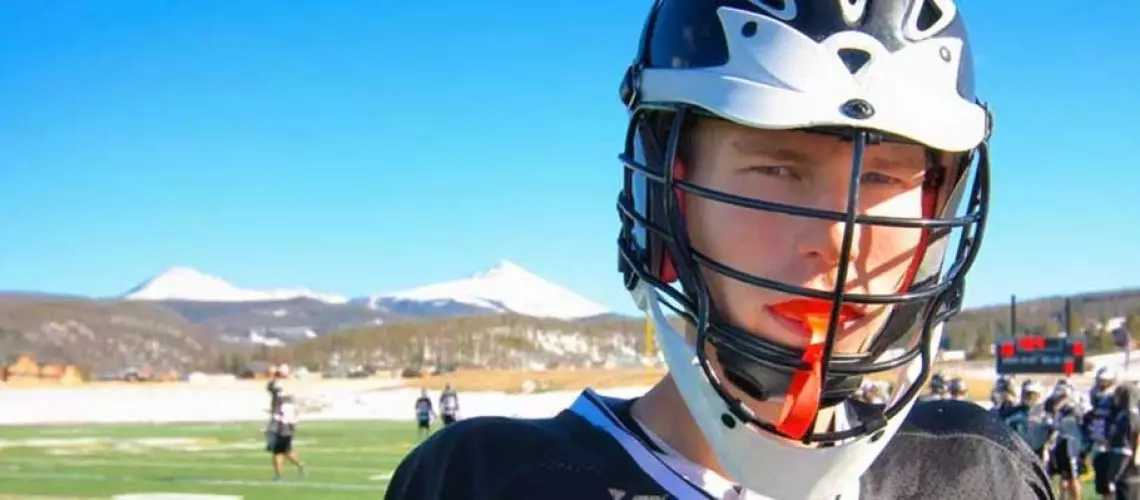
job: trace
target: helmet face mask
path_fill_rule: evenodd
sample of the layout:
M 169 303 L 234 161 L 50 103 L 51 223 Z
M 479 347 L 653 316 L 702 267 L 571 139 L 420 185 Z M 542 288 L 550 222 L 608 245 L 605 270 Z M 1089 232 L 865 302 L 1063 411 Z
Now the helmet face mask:
M 843 345 L 841 321 L 829 321 L 821 356 L 827 382 L 821 388 L 820 407 L 830 407 L 850 398 L 864 376 L 893 373 L 919 359 L 923 371 L 916 378 L 923 381 L 934 354 L 933 329 L 959 309 L 964 273 L 976 255 L 984 221 L 988 163 L 983 153 L 949 167 L 963 174 L 974 173 L 965 215 L 909 217 L 869 215 L 858 207 L 864 158 L 883 141 L 874 130 L 812 130 L 849 142 L 852 151 L 850 169 L 842 174 L 849 179 L 848 207 L 842 212 L 774 202 L 713 189 L 686 179 L 679 171 L 706 168 L 700 165 L 689 167 L 677 156 L 686 131 L 693 131 L 685 120 L 711 120 L 689 106 L 679 106 L 670 112 L 656 107 L 634 111 L 623 161 L 627 164 L 626 185 L 619 205 L 627 230 L 620 239 L 628 287 L 648 282 L 659 293 L 664 305 L 688 321 L 694 344 L 711 349 L 695 349 L 703 370 L 726 401 L 778 399 L 786 393 L 804 354 L 804 346 L 775 341 L 725 317 L 725 301 L 717 301 L 717 290 L 710 282 L 718 281 L 722 291 L 726 281 L 768 292 L 769 297 L 823 299 L 830 305 L 828 313 L 837 317 L 845 306 L 875 309 L 883 316 L 879 329 L 854 348 Z M 927 259 L 940 261 L 951 229 L 960 230 L 954 264 L 942 275 L 936 271 L 889 293 L 860 293 L 839 289 L 822 289 L 745 272 L 694 247 L 693 232 L 682 208 L 687 197 L 690 206 L 708 200 L 737 209 L 772 213 L 784 218 L 823 220 L 823 224 L 845 224 L 838 262 L 852 263 L 854 233 L 888 230 L 923 231 L 922 244 L 908 274 L 914 276 Z M 745 404 L 732 404 L 734 417 L 780 436 L 808 443 L 830 442 L 877 431 L 883 424 L 877 419 L 841 431 L 792 435 L 781 431 L 775 422 L 758 419 Z M 906 384 L 900 397 L 884 410 L 885 419 L 896 415 L 906 401 L 918 395 L 918 384 Z M 934 162 L 939 153 L 928 150 L 929 170 L 938 174 L 948 169 Z M 836 282 L 851 282 L 845 271 L 853 265 L 836 265 Z M 964 192 L 964 180 L 946 190 Z M 764 227 L 729 230 L 762 232 Z
M 723 413 L 698 421 L 707 436 L 747 428 L 784 443 L 802 447 L 881 438 L 885 427 L 908 409 L 929 375 L 943 323 L 960 309 L 965 275 L 978 253 L 988 207 L 990 118 L 987 109 L 975 101 L 968 67 L 926 68 L 931 58 L 907 68 L 906 63 L 922 55 L 969 64 L 964 35 L 887 49 L 883 40 L 856 29 L 821 30 L 819 21 L 847 1 L 798 3 L 790 21 L 746 2 L 700 2 L 680 0 L 659 2 L 650 16 L 641 53 L 622 81 L 622 99 L 631 111 L 624 152 L 625 180 L 618 205 L 622 226 L 619 238 L 620 264 L 627 287 L 656 322 L 659 344 L 679 351 L 665 353 L 675 377 L 697 377 L 677 384 L 692 412 L 711 400 L 693 393 L 715 394 Z M 720 133 L 735 129 L 758 133 L 750 143 L 771 143 L 808 159 L 741 162 L 740 170 L 757 168 L 766 181 L 744 174 L 728 182 L 708 170 L 734 168 L 703 156 L 701 127 L 708 123 Z M 880 171 L 877 161 L 907 147 L 916 154 L 906 163 L 921 179 L 915 184 L 886 194 L 872 183 Z M 853 396 L 865 377 L 898 377 L 885 408 L 860 407 Z M 872 62 L 846 74 L 853 87 L 822 85 L 820 80 L 847 63 L 830 49 L 867 52 Z M 811 331 L 797 335 L 776 306 L 789 302 L 813 304 Z M 921 1 L 877 2 L 879 12 L 864 12 L 871 24 L 889 22 Z M 843 402 L 858 406 L 843 428 L 815 420 Z M 657 312 L 664 307 L 686 320 L 686 332 L 674 332 Z M 936 70 L 947 80 L 939 83 L 942 93 L 911 88 Z M 952 15 L 942 34 L 961 32 L 961 20 Z M 687 356 L 681 344 L 664 342 L 669 335 L 685 336 Z M 789 175 L 792 185 L 764 184 Z M 809 102 L 833 102 L 836 107 L 826 110 Z M 788 271 L 805 261 L 816 267 Z M 787 250 L 773 252 L 774 242 L 786 244 Z M 687 46 L 676 36 L 691 33 Z M 916 105 L 928 103 L 929 115 Z M 897 202 L 909 195 L 914 203 Z

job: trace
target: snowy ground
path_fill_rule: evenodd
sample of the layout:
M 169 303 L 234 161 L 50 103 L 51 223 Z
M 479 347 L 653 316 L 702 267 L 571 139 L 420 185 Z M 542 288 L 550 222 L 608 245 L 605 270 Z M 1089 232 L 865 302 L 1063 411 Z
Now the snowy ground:
M 197 386 L 190 384 L 166 386 L 139 386 L 52 388 L 0 388 L 0 425 L 68 423 L 260 421 L 266 419 L 267 396 L 263 385 L 256 383 L 236 383 L 231 385 Z M 351 383 L 323 382 L 298 385 L 297 393 L 302 402 L 306 420 L 408 420 L 419 389 L 400 387 L 400 381 L 370 380 Z M 550 416 L 567 407 L 578 394 L 577 390 L 526 395 L 485 392 L 460 394 L 463 417 L 490 415 L 530 417 Z M 1110 366 L 1120 370 L 1123 379 L 1140 380 L 1140 362 L 1132 363 L 1131 371 L 1125 371 L 1123 353 L 1088 358 L 1089 371 L 1085 376 L 1072 379 L 1078 387 L 1090 387 L 1092 371 L 1101 366 Z M 643 393 L 646 387 L 631 387 L 598 391 L 605 394 L 628 398 Z M 973 371 L 992 379 L 993 373 L 980 367 Z M 438 393 L 432 392 L 432 400 L 438 399 Z
M 179 385 L 166 388 L 145 387 L 95 388 L 0 388 L 0 425 L 68 423 L 151 422 L 158 423 L 181 422 L 261 421 L 266 418 L 267 395 L 263 386 L 251 385 L 230 388 Z M 396 387 L 389 381 L 374 381 L 371 388 L 359 384 L 339 387 L 329 384 L 314 384 L 297 391 L 307 420 L 409 420 L 419 389 Z M 489 392 L 461 394 L 462 416 L 502 415 L 526 417 L 550 416 L 567 407 L 579 393 L 572 391 L 523 395 Z M 646 387 L 602 390 L 603 394 L 628 397 L 643 393 Z M 438 393 L 431 393 L 433 401 L 438 399 Z

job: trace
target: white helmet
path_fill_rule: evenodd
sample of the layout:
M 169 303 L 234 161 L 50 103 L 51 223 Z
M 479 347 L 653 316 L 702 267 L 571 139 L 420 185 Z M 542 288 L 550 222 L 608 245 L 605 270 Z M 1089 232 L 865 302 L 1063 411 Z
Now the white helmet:
M 1103 366 L 1096 371 L 1095 378 L 1097 382 L 1115 383 L 1117 379 L 1117 374 L 1115 370 L 1111 367 L 1107 366 Z
M 631 114 L 622 161 L 626 166 L 624 187 L 619 199 L 621 268 L 627 289 L 653 322 L 655 334 L 678 391 L 727 474 L 750 490 L 778 500 L 832 498 L 855 485 L 898 429 L 929 375 L 945 321 L 960 309 L 965 276 L 978 251 L 988 204 L 990 113 L 975 97 L 972 58 L 964 21 L 952 0 L 782 0 L 782 9 L 762 0 L 657 0 L 648 16 L 637 56 L 622 80 L 621 97 Z M 761 129 L 801 130 L 850 138 L 853 150 L 850 192 L 857 193 L 864 152 L 882 140 L 924 146 L 930 167 L 946 174 L 923 184 L 923 218 L 867 217 L 851 202 L 841 212 L 796 206 L 709 189 L 686 181 L 680 155 L 686 127 L 696 115 Z M 852 294 L 841 289 L 821 290 L 750 274 L 693 249 L 683 215 L 684 197 L 712 199 L 735 207 L 847 223 L 837 266 L 841 285 L 851 258 L 852 225 L 927 228 L 900 292 L 891 294 Z M 886 322 L 861 353 L 834 355 L 837 321 L 829 321 L 825 339 L 800 348 L 781 344 L 727 321 L 708 288 L 712 274 L 784 295 L 827 300 L 833 317 L 852 305 L 895 304 Z M 869 409 L 853 401 L 863 375 L 894 375 L 894 393 L 885 408 Z M 779 417 L 765 419 L 732 395 L 743 393 L 752 400 L 782 402 L 787 410 Z M 810 428 L 817 415 L 830 407 L 854 410 L 834 412 L 846 428 L 833 432 Z M 687 332 L 677 330 L 666 318 L 669 309 L 687 321 Z M 951 231 L 960 231 L 957 248 L 947 251 Z M 955 158 L 952 168 L 938 170 L 942 158 Z M 945 192 L 944 203 L 926 195 Z M 955 257 L 945 268 L 945 255 Z

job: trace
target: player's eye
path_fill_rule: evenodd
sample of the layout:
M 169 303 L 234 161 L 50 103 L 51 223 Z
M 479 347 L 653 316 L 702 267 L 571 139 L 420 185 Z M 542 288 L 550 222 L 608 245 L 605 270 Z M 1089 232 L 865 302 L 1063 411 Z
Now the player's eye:
M 803 178 L 791 167 L 783 166 L 760 165 L 758 166 L 750 166 L 745 169 L 746 172 L 759 174 L 765 176 L 783 178 L 791 180 L 799 180 Z

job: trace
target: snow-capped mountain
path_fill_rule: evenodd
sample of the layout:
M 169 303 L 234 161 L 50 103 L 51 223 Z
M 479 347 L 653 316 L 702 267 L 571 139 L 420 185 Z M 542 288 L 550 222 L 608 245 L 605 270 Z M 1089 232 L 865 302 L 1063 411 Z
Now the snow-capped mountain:
M 130 300 L 214 302 L 260 302 L 289 300 L 299 298 L 308 298 L 331 304 L 343 304 L 348 302 L 347 298 L 335 295 L 317 293 L 305 288 L 291 288 L 260 290 L 240 288 L 222 279 L 188 267 L 172 267 L 123 294 L 123 298 Z
M 546 280 L 509 261 L 500 261 L 489 269 L 458 280 L 429 285 L 409 290 L 370 297 L 364 300 L 368 308 L 383 308 L 400 314 L 423 315 L 434 308 L 440 315 L 465 314 L 479 311 L 499 313 L 509 312 L 528 316 L 561 319 L 575 319 L 596 316 L 609 313 L 607 308 Z
M 349 300 L 344 297 L 317 293 L 305 288 L 262 290 L 240 288 L 220 278 L 186 267 L 172 267 L 122 295 L 126 300 L 157 302 L 181 315 L 193 323 L 215 330 L 227 341 L 241 343 L 274 345 L 288 343 L 342 329 L 419 319 L 510 313 L 536 317 L 569 320 L 598 317 L 610 313 L 605 307 L 535 275 L 513 263 L 502 261 L 491 268 L 464 278 L 405 291 Z

